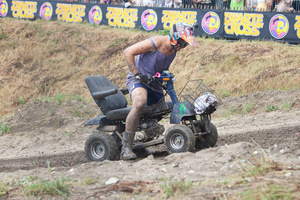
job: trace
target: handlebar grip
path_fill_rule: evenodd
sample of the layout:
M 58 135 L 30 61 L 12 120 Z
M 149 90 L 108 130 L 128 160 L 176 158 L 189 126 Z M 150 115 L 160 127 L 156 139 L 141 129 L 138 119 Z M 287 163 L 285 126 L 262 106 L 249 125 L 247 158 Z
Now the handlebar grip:
M 115 94 L 119 91 L 116 89 L 111 89 L 106 91 L 100 92 L 96 92 L 92 93 L 92 97 L 96 99 L 101 99 L 107 96 L 114 94 Z

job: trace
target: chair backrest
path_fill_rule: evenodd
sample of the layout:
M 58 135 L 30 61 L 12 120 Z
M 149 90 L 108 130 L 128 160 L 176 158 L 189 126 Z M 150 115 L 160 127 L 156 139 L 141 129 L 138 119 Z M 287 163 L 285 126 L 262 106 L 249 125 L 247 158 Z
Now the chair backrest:
M 127 107 L 127 101 L 125 97 L 122 93 L 112 82 L 108 80 L 105 76 L 100 75 L 98 76 L 88 76 L 85 80 L 91 94 L 95 93 L 96 92 L 101 92 L 113 89 L 117 89 L 118 91 L 116 94 L 110 95 L 100 99 L 94 98 L 94 100 L 99 107 L 103 114 L 106 115 L 106 113 L 112 110 L 123 108 Z

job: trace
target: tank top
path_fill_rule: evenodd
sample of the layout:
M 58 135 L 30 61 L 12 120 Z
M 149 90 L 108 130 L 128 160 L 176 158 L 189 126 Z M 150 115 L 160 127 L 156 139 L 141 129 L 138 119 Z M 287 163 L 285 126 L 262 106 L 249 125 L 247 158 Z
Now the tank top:
M 155 51 L 142 54 L 138 55 L 135 61 L 135 63 L 139 72 L 145 75 L 149 75 L 154 76 L 157 72 L 161 73 L 165 70 L 168 70 L 170 65 L 174 59 L 176 55 L 176 52 L 169 56 L 164 55 L 164 54 L 159 51 L 158 50 L 154 42 L 150 37 L 149 39 L 153 46 L 155 50 Z M 130 72 L 129 73 L 127 77 L 127 86 L 129 91 L 131 92 L 135 83 L 139 83 L 139 81 L 135 79 L 134 75 Z M 156 83 L 152 82 L 146 86 L 153 91 L 159 93 L 163 93 L 161 86 Z

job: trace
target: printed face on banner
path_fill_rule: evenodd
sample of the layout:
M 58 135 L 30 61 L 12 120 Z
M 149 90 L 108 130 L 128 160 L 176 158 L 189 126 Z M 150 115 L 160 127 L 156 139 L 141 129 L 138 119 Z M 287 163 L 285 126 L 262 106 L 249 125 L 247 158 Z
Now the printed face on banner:
M 204 31 L 208 34 L 214 34 L 219 30 L 220 26 L 220 19 L 218 15 L 214 12 L 210 11 L 205 14 L 202 20 L 202 22 L 201 24 Z
M 7 4 L 6 0 L 0 0 L 0 15 L 1 17 L 5 17 L 7 15 L 8 11 L 8 2 Z
M 148 9 L 144 11 L 141 16 L 141 23 L 144 29 L 149 31 L 155 28 L 156 27 L 158 18 L 156 13 L 155 11 L 151 9 Z
M 52 5 L 48 2 L 47 2 L 43 4 L 40 9 L 40 17 L 45 20 L 50 20 L 52 16 L 53 12 L 53 10 Z
M 90 9 L 89 14 L 89 21 L 91 24 L 95 24 L 99 25 L 101 23 L 102 19 L 102 11 L 100 7 L 98 6 L 94 6 Z
M 280 14 L 273 16 L 270 21 L 269 26 L 269 30 L 271 34 L 274 38 L 279 39 L 284 38 L 287 33 L 289 29 L 289 22 L 287 18 L 283 15 Z

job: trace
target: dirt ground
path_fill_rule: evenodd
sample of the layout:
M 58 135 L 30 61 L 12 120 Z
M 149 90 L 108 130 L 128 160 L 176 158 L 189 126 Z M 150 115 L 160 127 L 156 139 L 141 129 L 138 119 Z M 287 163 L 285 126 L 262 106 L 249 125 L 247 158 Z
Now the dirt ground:
M 283 176 L 289 181 L 300 184 L 300 89 L 297 90 L 260 92 L 239 97 L 223 99 L 223 103 L 212 117 L 212 122 L 218 129 L 219 137 L 216 147 L 195 152 L 189 152 L 169 155 L 163 152 L 133 161 L 115 161 L 93 162 L 87 161 L 84 151 L 84 144 L 87 138 L 97 127 L 84 127 L 87 117 L 74 117 L 74 107 L 78 112 L 99 114 L 99 110 L 95 104 L 76 101 L 64 102 L 60 105 L 46 102 L 36 102 L 26 103 L 16 110 L 14 115 L 4 120 L 11 128 L 11 133 L 0 135 L 0 175 L 2 180 L 20 180 L 29 177 L 38 177 L 47 180 L 54 180 L 61 177 L 67 178 L 71 189 L 68 199 L 158 199 L 165 198 L 161 189 L 162 180 L 183 181 L 191 181 L 195 183 L 201 183 L 206 180 L 221 181 L 226 177 L 230 177 L 241 172 L 240 163 L 252 158 L 254 154 L 267 154 L 269 158 L 279 163 L 286 170 Z M 208 187 L 202 186 L 198 191 L 195 186 L 184 199 L 216 199 L 221 192 L 219 187 Z M 233 108 L 242 107 L 251 103 L 252 111 L 221 117 Z M 15 189 L 11 187 L 4 199 L 22 199 L 26 198 Z M 111 186 L 105 184 L 110 178 L 116 178 L 117 182 Z M 81 182 L 87 179 L 96 179 L 95 183 L 86 185 Z M 64 199 L 60 197 L 44 196 L 44 199 Z M 273 105 L 274 110 L 266 112 L 267 105 Z M 290 102 L 288 107 L 281 107 L 286 102 Z M 164 119 L 164 126 L 169 126 Z M 39 197 L 30 197 L 31 200 Z

